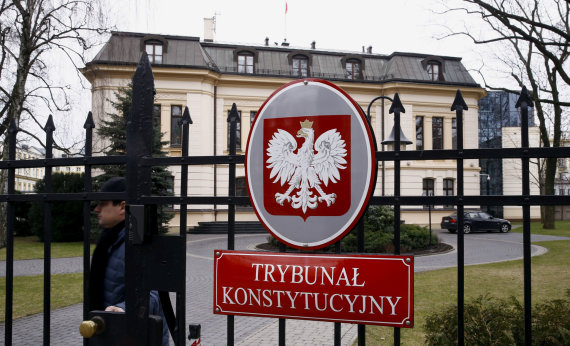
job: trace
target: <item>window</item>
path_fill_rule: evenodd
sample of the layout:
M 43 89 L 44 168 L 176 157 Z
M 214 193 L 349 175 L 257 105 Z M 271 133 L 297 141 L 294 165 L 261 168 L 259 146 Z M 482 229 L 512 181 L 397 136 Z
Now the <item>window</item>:
M 168 178 L 170 181 L 170 187 L 167 188 L 166 193 L 167 191 L 167 196 L 174 196 L 175 181 L 175 177 L 173 176 L 169 176 Z M 170 210 L 170 211 L 174 209 L 174 205 L 172 204 L 166 204 L 165 207 L 166 210 Z
M 454 180 L 450 178 L 447 178 L 443 180 L 443 195 L 446 196 L 453 196 L 454 194 Z M 444 205 L 444 208 L 453 208 L 453 205 Z
M 427 63 L 427 65 L 426 69 L 429 77 L 431 81 L 436 81 L 440 80 L 440 62 L 431 61 Z
M 432 118 L 432 149 L 435 150 L 439 149 L 443 149 L 443 118 L 439 117 L 436 117 Z
M 416 119 L 416 150 L 424 150 L 424 145 L 423 141 L 424 133 L 424 117 L 422 116 L 417 116 Z
M 238 110 L 239 119 L 236 123 L 236 151 L 237 151 L 241 150 L 241 111 Z M 228 121 L 227 126 L 228 126 L 227 133 L 227 146 L 228 152 L 230 149 L 230 124 Z M 230 110 L 228 110 L 228 115 L 229 117 Z
M 253 74 L 254 72 L 254 55 L 248 52 L 242 52 L 244 53 L 239 53 L 237 58 L 238 64 L 238 73 L 244 73 Z
M 182 106 L 178 105 L 171 105 L 171 138 L 170 143 L 172 147 L 177 147 L 181 146 L 181 137 L 182 133 L 181 128 L 181 124 L 180 124 L 182 117 Z
M 292 61 L 293 71 L 293 75 L 300 77 L 307 77 L 308 75 L 308 61 L 307 57 L 298 55 L 293 57 Z
M 235 195 L 239 197 L 244 197 L 249 196 L 245 177 L 237 177 L 235 181 L 236 183 L 236 187 L 235 185 L 236 190 Z M 246 204 L 244 205 L 239 205 L 242 206 L 249 206 Z
M 432 178 L 425 178 L 423 179 L 422 196 L 433 196 L 434 194 L 434 179 Z M 429 205 L 424 205 L 424 209 L 430 208 L 429 207 Z
M 452 149 L 457 149 L 457 125 L 456 118 L 453 118 L 452 121 Z
M 361 77 L 361 62 L 355 59 L 351 59 L 346 62 L 346 78 L 349 79 L 360 79 Z
M 153 127 L 158 129 L 160 132 L 161 120 L 161 105 L 159 104 L 154 104 L 153 107 Z
M 255 120 L 255 117 L 257 113 L 257 111 L 250 111 L 250 128 L 251 126 L 252 125 L 254 120 Z
M 151 63 L 152 64 L 156 63 L 157 64 L 161 64 L 163 61 L 163 47 L 162 42 L 156 41 L 147 41 L 145 44 L 145 49 Z
M 558 161 L 558 166 L 561 168 L 565 168 L 566 166 L 566 159 L 564 158 L 559 158 Z

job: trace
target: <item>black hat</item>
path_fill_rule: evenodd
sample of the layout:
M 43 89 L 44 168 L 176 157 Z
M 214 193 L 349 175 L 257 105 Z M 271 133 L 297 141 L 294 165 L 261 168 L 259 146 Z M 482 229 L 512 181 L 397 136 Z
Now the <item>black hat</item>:
M 101 186 L 100 192 L 125 192 L 126 190 L 126 181 L 124 177 L 113 177 L 109 179 Z

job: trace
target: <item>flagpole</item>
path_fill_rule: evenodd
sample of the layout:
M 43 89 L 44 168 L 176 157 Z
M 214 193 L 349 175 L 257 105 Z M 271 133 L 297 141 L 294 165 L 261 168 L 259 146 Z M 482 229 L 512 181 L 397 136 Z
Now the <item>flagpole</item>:
M 286 0 L 285 3 L 285 7 L 284 24 L 284 37 L 286 40 L 287 36 L 287 19 L 288 5 Z

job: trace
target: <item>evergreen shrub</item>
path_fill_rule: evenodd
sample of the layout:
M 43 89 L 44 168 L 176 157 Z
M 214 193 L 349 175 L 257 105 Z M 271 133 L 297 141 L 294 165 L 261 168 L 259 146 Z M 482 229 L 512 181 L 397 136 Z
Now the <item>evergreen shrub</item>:
M 393 208 L 389 206 L 376 206 L 370 206 L 364 216 L 364 252 L 369 253 L 394 253 L 394 215 Z M 401 252 L 411 252 L 429 247 L 429 230 L 425 227 L 417 225 L 407 224 L 401 224 L 400 247 Z M 357 252 L 357 228 L 355 228 L 341 240 L 341 251 L 346 252 Z M 273 237 L 269 237 L 269 243 L 275 246 L 279 246 L 279 241 Z M 436 233 L 432 234 L 432 245 L 438 244 L 438 239 Z M 334 251 L 334 245 L 323 250 L 325 251 Z
M 81 241 L 83 238 L 83 201 L 67 201 L 63 202 L 51 202 L 51 238 L 53 242 L 64 242 Z M 52 173 L 52 193 L 72 193 L 83 192 L 84 187 L 83 180 L 83 174 Z M 38 236 L 40 241 L 44 241 L 44 204 L 36 202 L 32 203 L 28 215 L 28 219 L 32 233 Z M 45 178 L 35 184 L 34 191 L 42 194 L 45 190 Z
M 479 297 L 470 302 L 465 303 L 465 345 L 524 345 L 524 307 L 514 296 L 507 299 L 498 299 L 486 294 Z M 566 299 L 556 299 L 537 304 L 532 308 L 532 345 L 570 345 L 570 288 L 566 293 Z M 426 334 L 426 345 L 457 345 L 457 305 L 449 305 L 441 311 L 432 314 L 427 317 L 425 326 Z

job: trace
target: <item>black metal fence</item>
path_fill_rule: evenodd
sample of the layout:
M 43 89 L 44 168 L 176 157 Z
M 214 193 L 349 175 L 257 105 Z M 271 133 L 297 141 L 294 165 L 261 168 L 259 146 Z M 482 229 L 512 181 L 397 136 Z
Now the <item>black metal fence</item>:
M 14 208 L 17 203 L 32 201 L 44 203 L 44 281 L 43 344 L 50 345 L 51 216 L 51 204 L 58 201 L 84 201 L 84 301 L 88 302 L 90 255 L 90 224 L 91 200 L 126 200 L 128 205 L 127 222 L 128 237 L 126 249 L 127 307 L 125 333 L 138 345 L 147 345 L 146 323 L 148 302 L 141 293 L 153 289 L 165 292 L 176 292 L 175 325 L 171 325 L 176 345 L 183 345 L 186 339 L 185 312 L 186 289 L 185 285 L 186 259 L 187 206 L 195 204 L 228 205 L 228 223 L 227 248 L 235 249 L 235 205 L 249 205 L 249 198 L 236 196 L 235 178 L 236 166 L 244 163 L 244 155 L 236 155 L 236 126 L 239 116 L 235 104 L 229 114 L 230 151 L 228 156 L 188 156 L 189 127 L 192 123 L 187 107 L 181 120 L 182 132 L 182 156 L 176 157 L 152 158 L 150 152 L 154 82 L 148 58 L 144 54 L 133 78 L 133 110 L 128 120 L 127 131 L 127 154 L 123 156 L 92 157 L 92 132 L 95 125 L 90 112 L 85 123 L 85 157 L 52 158 L 54 124 L 50 117 L 45 127 L 46 137 L 46 158 L 36 160 L 16 160 L 16 140 L 18 129 L 13 121 L 9 130 L 9 160 L 0 162 L 0 168 L 8 171 L 8 192 L 0 195 L 0 201 L 7 203 L 6 307 L 5 316 L 5 345 L 12 345 L 14 252 Z M 529 158 L 570 157 L 570 148 L 530 148 L 528 137 L 528 107 L 532 107 L 532 101 L 524 88 L 517 104 L 521 111 L 521 147 L 505 149 L 463 149 L 463 112 L 468 109 L 459 91 L 450 109 L 457 114 L 457 150 L 400 151 L 400 133 L 396 130 L 394 151 L 376 151 L 376 161 L 394 161 L 394 196 L 374 196 L 369 200 L 371 205 L 389 205 L 394 207 L 394 254 L 400 254 L 400 206 L 445 205 L 456 205 L 458 213 L 458 229 L 462 230 L 464 205 L 520 206 L 523 212 L 524 258 L 524 293 L 525 345 L 531 345 L 531 278 L 530 207 L 541 205 L 564 205 L 566 196 L 544 196 L 530 195 Z M 522 163 L 522 195 L 504 195 L 468 196 L 464 194 L 464 160 L 481 158 L 520 159 Z M 439 160 L 455 160 L 457 164 L 457 194 L 453 196 L 400 196 L 400 161 Z M 229 172 L 229 195 L 204 197 L 188 196 L 188 165 L 227 165 Z M 126 176 L 129 182 L 127 194 L 92 192 L 92 174 L 97 165 L 126 165 Z M 148 214 L 152 215 L 152 206 L 161 204 L 179 205 L 180 214 L 180 231 L 177 237 L 161 237 L 154 234 L 148 222 Z M 83 193 L 61 194 L 51 193 L 51 169 L 60 166 L 85 166 L 85 187 Z M 152 196 L 150 192 L 150 170 L 151 166 L 179 166 L 181 170 L 181 184 L 179 194 L 167 197 Z M 36 194 L 15 194 L 15 169 L 31 167 L 45 167 L 45 192 Z M 464 233 L 457 232 L 457 297 L 458 345 L 464 345 Z M 405 110 L 395 95 L 390 112 L 394 114 L 395 127 L 399 129 L 400 113 Z M 234 316 L 227 316 L 227 345 L 234 345 Z M 279 345 L 285 345 L 286 319 L 279 319 Z M 358 251 L 364 251 L 364 228 L 362 220 L 358 227 Z M 334 323 L 334 345 L 341 345 L 340 323 Z M 358 325 L 358 345 L 365 345 L 365 325 Z M 394 345 L 400 345 L 400 329 L 394 328 Z M 87 319 L 91 315 L 85 302 L 82 318 Z M 340 253 L 340 243 L 336 243 L 336 251 Z M 280 251 L 287 251 L 282 244 Z

